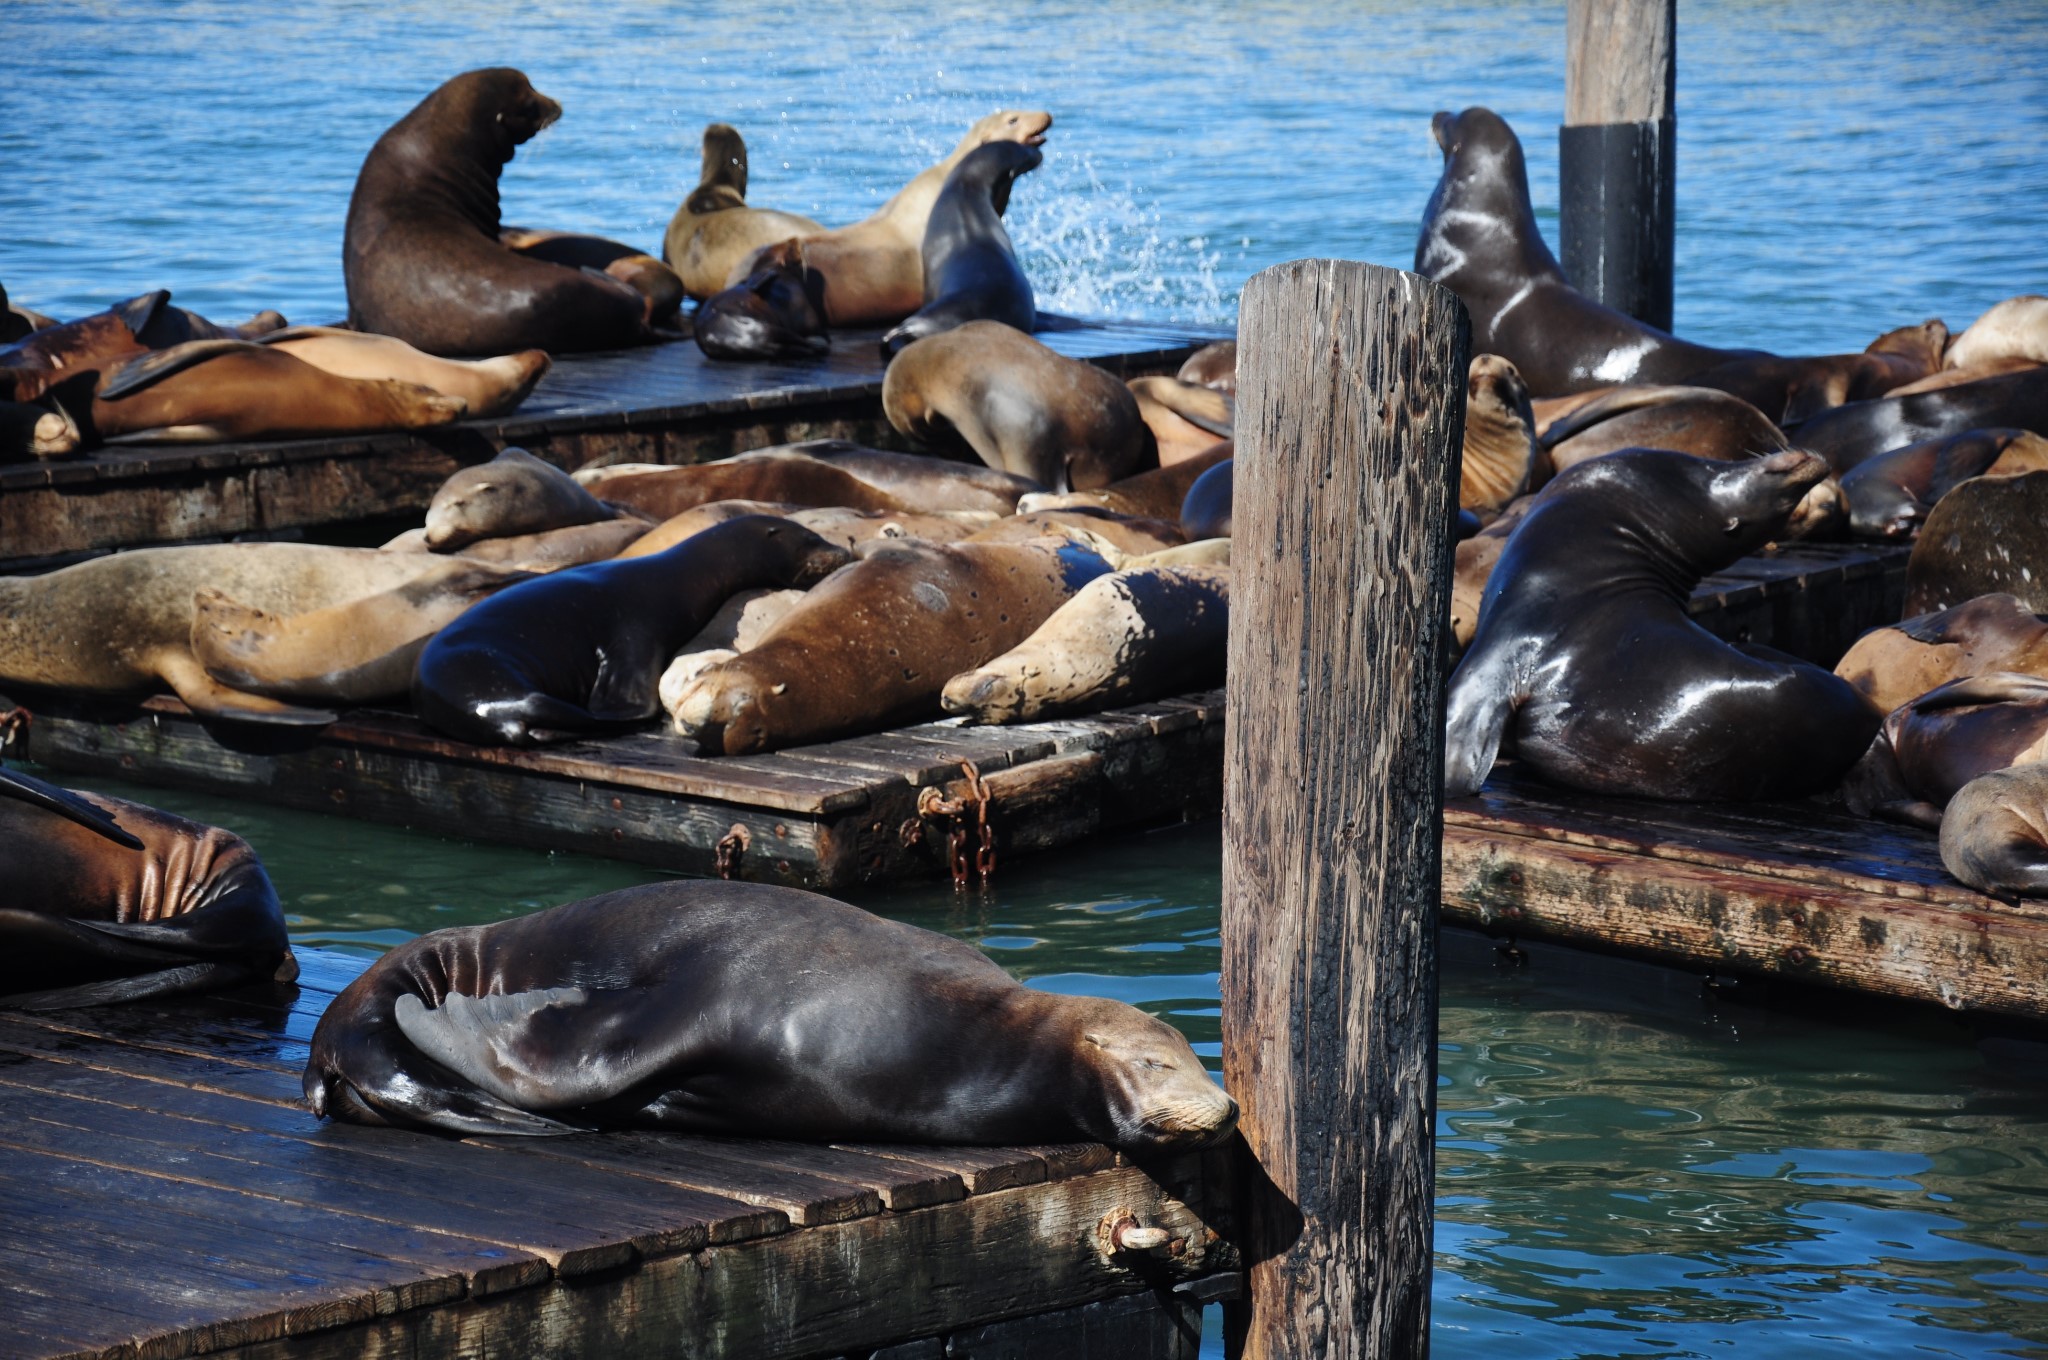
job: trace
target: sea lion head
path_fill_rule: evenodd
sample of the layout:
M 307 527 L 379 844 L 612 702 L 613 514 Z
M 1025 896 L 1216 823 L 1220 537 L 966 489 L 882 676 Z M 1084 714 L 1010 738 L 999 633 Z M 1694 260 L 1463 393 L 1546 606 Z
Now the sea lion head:
M 776 574 L 788 589 L 807 589 L 856 559 L 852 552 L 790 519 L 772 515 L 748 515 L 731 520 L 705 531 L 705 535 L 716 535 L 721 545 L 728 539 L 756 544 L 762 549 L 774 553 L 779 561 L 786 564 L 786 571 Z
M 1508 232 L 1525 274 L 1556 268 L 1536 224 L 1530 200 L 1525 159 L 1518 138 L 1503 118 L 1489 109 L 1476 106 L 1455 114 L 1443 110 L 1432 116 L 1431 131 L 1445 158 L 1442 173 L 1425 210 L 1416 255 L 1416 272 L 1438 281 L 1459 272 L 1470 256 L 1491 262 L 1508 256 L 1500 241 L 1487 239 Z
M 458 470 L 435 494 L 427 511 L 425 541 L 431 551 L 450 552 L 484 539 L 533 533 L 612 518 L 612 512 L 567 474 L 522 449 L 508 448 L 490 462 Z
M 1080 1113 L 1079 1123 L 1092 1135 L 1122 1150 L 1143 1153 L 1189 1150 L 1214 1145 L 1233 1132 L 1239 1113 L 1236 1102 L 1212 1080 L 1184 1036 L 1171 1026 L 1127 1004 L 1103 998 L 1061 998 L 1061 1007 L 1074 1023 L 1075 1066 L 1093 1078 L 1095 1098 Z
M 557 120 L 563 111 L 559 103 L 535 90 L 525 74 L 517 69 L 502 67 L 471 71 L 454 77 L 436 90 L 422 106 L 442 135 L 455 137 L 479 157 L 488 157 L 501 165 L 511 160 L 515 149 Z
M 1829 478 L 1830 466 L 1823 457 L 1803 450 L 1788 450 L 1758 458 L 1723 464 L 1712 464 L 1711 501 L 1721 520 L 1720 533 L 1759 546 L 1780 530 L 1810 492 Z
M 1866 347 L 1865 353 L 1898 356 L 1912 361 L 1929 373 L 1940 370 L 1950 339 L 1950 333 L 1944 322 L 1936 317 L 1914 326 L 1902 327 L 1881 335 Z
M 726 123 L 711 123 L 705 128 L 702 139 L 702 164 L 699 187 L 716 185 L 732 189 L 743 199 L 748 185 L 748 158 L 744 139 L 736 129 Z
M 978 120 L 970 129 L 964 143 L 967 149 L 998 141 L 1014 142 L 1032 146 L 1043 145 L 1046 134 L 1054 120 L 1048 111 L 1001 110 Z
M 949 177 L 949 184 L 987 188 L 995 212 L 1000 216 L 1006 212 L 1012 187 L 1019 176 L 1037 168 L 1044 161 L 1041 138 L 1034 142 L 995 141 L 983 144 L 968 155 Z
M 1460 507 L 1496 515 L 1518 496 L 1540 484 L 1539 466 L 1548 468 L 1537 441 L 1533 412 L 1527 384 L 1514 364 L 1501 356 L 1483 353 L 1473 356 L 1468 369 L 1468 386 L 1460 494 Z

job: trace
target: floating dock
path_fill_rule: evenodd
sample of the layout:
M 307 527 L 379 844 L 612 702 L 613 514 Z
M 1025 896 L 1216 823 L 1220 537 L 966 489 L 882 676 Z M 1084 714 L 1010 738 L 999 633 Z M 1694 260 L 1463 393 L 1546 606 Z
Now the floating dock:
M 829 355 L 784 363 L 715 363 L 688 340 L 618 352 L 561 356 L 525 404 L 506 417 L 417 432 L 211 446 L 165 445 L 110 449 L 75 458 L 0 466 L 0 571 L 30 570 L 121 547 L 257 536 L 421 511 L 447 476 L 515 444 L 569 469 L 609 462 L 695 463 L 780 443 L 830 437 L 907 449 L 881 414 L 880 331 L 834 331 Z M 1227 329 L 1170 324 L 1075 320 L 1041 313 L 1040 341 L 1066 356 L 1091 361 L 1123 377 L 1175 371 L 1196 348 L 1234 333 Z
M 1203 1304 L 1236 1295 L 1240 1278 L 1229 1232 L 1227 1159 L 1217 1151 L 1133 1166 L 1106 1147 L 831 1146 L 645 1133 L 470 1139 L 319 1122 L 303 1103 L 299 1079 L 319 1012 L 369 960 L 335 952 L 302 951 L 299 987 L 39 1015 L 0 1013 L 0 1356 L 121 1357 L 558 1356 L 751 1358 L 868 1355 L 895 1359 L 1039 1355 L 1194 1360 Z M 1167 1244 L 1137 1251 L 1118 1246 L 1119 1225 L 1166 1229 Z

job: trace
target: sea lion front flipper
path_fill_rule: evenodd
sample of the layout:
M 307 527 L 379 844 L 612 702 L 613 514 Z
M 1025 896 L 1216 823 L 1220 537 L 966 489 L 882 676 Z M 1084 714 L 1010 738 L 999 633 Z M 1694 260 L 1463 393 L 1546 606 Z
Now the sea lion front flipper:
M 325 726 L 336 721 L 339 715 L 331 711 L 305 708 L 230 688 L 212 679 L 188 651 L 176 656 L 158 660 L 158 674 L 193 712 L 203 717 L 272 725 L 303 727 Z
M 172 375 L 226 353 L 244 350 L 260 350 L 264 347 L 256 342 L 239 339 L 209 339 L 184 342 L 139 356 L 124 363 L 110 373 L 94 394 L 98 400 L 109 402 L 118 401 L 139 392 Z
M 1985 704 L 2048 701 L 2048 679 L 2014 672 L 1988 672 L 1946 683 L 1912 701 L 1909 706 L 1916 714 L 1921 714 Z
M 1512 681 L 1512 668 L 1499 660 L 1498 650 L 1488 655 L 1481 640 L 1461 661 L 1451 680 L 1446 709 L 1445 768 L 1445 798 L 1477 794 L 1496 761 L 1518 703 Z
M 141 841 L 120 827 L 109 814 L 69 790 L 17 771 L 0 768 L 0 796 L 13 797 L 69 819 L 127 848 L 139 850 L 144 847 Z
M 619 1022 L 635 1006 L 633 994 L 621 992 L 592 993 L 580 987 L 557 987 L 475 998 L 451 991 L 432 1009 L 411 992 L 397 997 L 393 1014 L 398 1027 L 420 1052 L 490 1095 L 522 1110 L 540 1112 L 589 1106 L 619 1096 L 648 1074 L 631 1026 L 622 1031 Z M 622 1032 L 630 1043 L 615 1056 L 606 1050 L 605 1035 Z

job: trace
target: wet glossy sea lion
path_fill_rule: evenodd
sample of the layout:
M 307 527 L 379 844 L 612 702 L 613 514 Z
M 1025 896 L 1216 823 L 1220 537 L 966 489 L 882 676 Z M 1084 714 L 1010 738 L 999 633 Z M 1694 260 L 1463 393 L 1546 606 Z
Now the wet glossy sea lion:
M 824 315 L 808 286 L 796 240 L 773 245 L 755 255 L 753 270 L 744 280 L 707 298 L 693 318 L 693 335 L 702 351 L 713 360 L 745 362 L 813 358 L 830 352 Z
M 1227 641 L 1230 572 L 1218 567 L 1153 567 L 1121 570 L 1090 582 L 1016 648 L 947 682 L 940 700 L 947 711 L 985 723 L 1023 722 L 1087 712 L 1208 687 L 1222 682 Z
M 1858 354 L 1789 357 L 1767 356 L 1740 358 L 1694 376 L 1694 385 L 1722 390 L 1742 398 L 1774 422 L 1798 422 L 1843 404 L 1874 399 L 1940 370 L 1949 336 L 1947 328 L 1938 318 L 1888 332 Z
M 1915 534 L 1934 504 L 1961 482 L 1997 469 L 2005 473 L 2048 468 L 2048 439 L 2018 429 L 1975 430 L 1906 446 L 1862 461 L 1841 479 L 1852 531 L 1862 537 L 1904 539 Z
M 196 593 L 208 587 L 271 615 L 288 618 L 472 571 L 477 566 L 427 554 L 282 543 L 243 543 L 135 549 L 33 577 L 0 577 L 0 687 L 31 685 L 90 694 L 144 694 L 168 688 L 196 712 L 212 717 L 308 725 L 333 721 L 333 713 L 296 707 L 220 684 L 209 676 L 193 650 Z
M 1957 485 L 1930 510 L 1908 561 L 1904 612 L 1909 616 L 1944 609 L 1982 595 L 2010 592 L 2028 609 L 2048 613 L 2048 470 L 2011 475 L 1979 476 Z
M 2033 763 L 1983 775 L 1963 786 L 1947 804 L 1941 823 L 1940 852 L 1944 866 L 1956 879 L 1979 891 L 2002 897 L 2048 897 L 2048 765 Z
M 669 882 L 631 888 L 487 926 L 437 931 L 392 949 L 334 1000 L 315 1031 L 304 1086 L 312 1110 L 327 1117 L 478 1133 L 561 1133 L 584 1127 L 628 1127 L 817 1141 L 849 1139 L 988 1144 L 1096 1140 L 1141 1155 L 1216 1144 L 1232 1129 L 1237 1112 L 1175 1029 L 1121 1002 L 1026 989 L 971 945 L 801 890 L 747 883 Z
M 702 165 L 700 181 L 673 216 L 664 236 L 664 259 L 678 273 L 691 297 L 703 299 L 726 289 L 739 265 L 755 251 L 789 239 L 823 234 L 828 229 L 811 219 L 785 212 L 749 207 L 746 203 L 749 164 L 743 137 L 728 124 L 714 123 L 707 126 L 702 137 Z
M 1156 444 L 1128 388 L 1104 369 L 1062 356 L 1014 328 L 998 322 L 976 321 L 912 343 L 891 362 L 883 383 L 883 409 L 895 429 L 932 447 L 974 452 L 986 465 L 1036 480 L 1055 492 L 1098 489 L 1157 464 Z
M 1138 405 L 1140 415 L 1154 436 L 1160 465 L 1164 468 L 1208 452 L 1219 438 L 1231 438 L 1235 430 L 1235 397 L 1213 389 L 1162 376 L 1143 376 L 1126 381 Z
M 628 244 L 593 235 L 518 227 L 502 227 L 499 236 L 501 243 L 517 254 L 574 269 L 599 272 L 628 285 L 645 299 L 648 325 L 671 330 L 679 324 L 681 307 L 688 295 L 679 274 L 662 261 Z
M 1224 460 L 1209 468 L 1192 483 L 1177 516 L 1183 532 L 1190 540 L 1199 540 L 1231 537 L 1232 515 L 1234 496 L 1234 460 Z
M 1028 334 L 1035 329 L 1037 315 L 1032 287 L 1018 260 L 1003 221 L 1016 179 L 1041 165 L 1044 151 L 1037 145 L 998 140 L 973 149 L 948 175 L 930 214 L 921 244 L 924 305 L 881 338 L 885 364 L 912 341 L 975 320 L 1000 321 Z
M 675 708 L 675 726 L 708 753 L 738 755 L 891 728 L 938 714 L 940 693 L 951 678 L 1018 645 L 1087 582 L 1111 570 L 1108 561 L 1078 543 L 968 544 L 939 545 L 906 540 L 884 545 L 819 586 L 751 651 L 705 673 Z
M 438 568 L 393 588 L 346 602 L 299 613 L 283 614 L 248 605 L 216 587 L 204 586 L 194 594 L 190 637 L 192 654 L 212 679 L 235 690 L 300 704 L 348 707 L 405 695 L 425 641 L 478 601 L 532 576 L 528 573 L 461 558 L 440 559 Z
M 1498 354 L 1514 362 L 1534 395 L 1551 396 L 1612 383 L 1678 383 L 1744 354 L 1685 342 L 1593 300 L 1570 286 L 1542 237 L 1531 206 L 1522 148 L 1506 122 L 1488 109 L 1475 107 L 1460 113 L 1438 112 L 1431 129 L 1445 157 L 1442 175 L 1425 211 L 1416 253 L 1415 271 L 1457 292 L 1471 314 L 1473 352 Z
M 488 462 L 457 470 L 435 493 L 426 513 L 425 542 L 429 550 L 451 552 L 482 539 L 522 535 L 612 519 L 616 512 L 588 492 L 574 477 L 521 448 L 509 447 Z
M 694 635 L 729 597 L 744 589 L 809 586 L 848 561 L 850 554 L 785 519 L 754 517 L 729 521 L 657 555 L 592 564 L 526 581 L 471 608 L 432 638 L 420 655 L 413 685 L 414 708 L 424 721 L 458 738 L 485 744 L 535 744 L 565 734 L 614 729 L 642 722 L 659 712 L 657 687 L 661 672 L 680 645 Z
M 344 238 L 343 265 L 352 328 L 395 336 L 431 353 L 450 356 L 500 355 L 535 347 L 553 354 L 629 346 L 649 338 L 646 300 L 631 287 L 611 277 L 520 255 L 500 243 L 499 173 L 518 147 L 560 116 L 560 105 L 535 91 L 523 73 L 506 67 L 467 72 L 444 83 L 381 137 L 364 162 L 351 199 Z
M 1233 457 L 1234 443 L 1226 438 L 1193 458 L 1133 475 L 1096 491 L 1076 491 L 1027 495 L 1017 502 L 1018 512 L 1076 507 L 1094 507 L 1139 518 L 1178 519 L 1190 487 L 1209 469 Z
M 49 1010 L 295 979 L 298 971 L 275 892 L 253 850 L 239 836 L 124 800 L 64 789 L 18 771 L 0 769 L 0 1007 Z
M 1792 451 L 1735 463 L 1716 463 L 1662 450 L 1632 450 L 1589 461 L 1559 475 L 1512 533 L 1486 592 L 1474 640 L 1451 679 L 1447 709 L 1446 794 L 1475 793 L 1501 751 L 1507 750 L 1554 783 L 1595 792 L 1699 801 L 1795 797 L 1832 786 L 1869 746 L 1880 717 L 1854 689 L 1825 670 L 1764 649 L 1735 647 L 1701 629 L 1686 612 L 1690 592 L 1702 577 L 1754 551 L 1779 532 L 1802 496 L 1828 474 L 1823 459 Z
M 712 501 L 753 500 L 816 507 L 892 510 L 910 509 L 900 499 L 832 464 L 803 456 L 764 452 L 707 463 L 673 467 L 629 464 L 581 471 L 577 479 L 593 494 L 662 521 Z
M 1896 708 L 1884 721 L 1883 734 L 1904 786 L 1934 809 L 1944 808 L 1959 789 L 1983 774 L 2048 759 L 2048 678 L 1998 671 L 1953 680 Z
M 2008 593 L 1981 596 L 1947 609 L 1869 631 L 1857 640 L 1834 668 L 1837 674 L 1866 696 L 1879 711 L 1887 713 L 1952 680 L 1995 671 L 2015 672 L 2048 677 L 2048 624 Z
M 1463 433 L 1459 506 L 1489 520 L 1500 513 L 1511 501 L 1548 479 L 1551 471 L 1537 439 L 1528 388 L 1514 364 L 1497 355 L 1476 354 L 1469 363 L 1465 424 Z
M 284 351 L 324 371 L 353 379 L 386 379 L 418 384 L 465 401 L 468 418 L 489 418 L 511 413 L 526 399 L 552 366 L 544 351 L 534 350 L 470 361 L 451 360 L 428 354 L 395 338 L 330 327 L 298 326 L 281 329 L 261 337 L 261 344 Z
M 1864 460 L 1907 445 L 1977 429 L 2017 428 L 2048 436 L 2048 367 L 2033 367 L 1943 389 L 1856 403 L 1829 411 L 1786 430 L 1795 444 L 1826 456 L 1839 472 L 1846 472 Z
M 1203 386 L 1234 395 L 1237 387 L 1237 341 L 1229 340 L 1211 343 L 1198 350 L 1185 361 L 1176 375 L 1180 381 Z
M 802 248 L 806 267 L 833 327 L 895 324 L 925 303 L 922 246 L 928 222 L 945 180 L 968 154 L 988 142 L 1005 141 L 1040 146 L 1053 118 L 1043 111 L 1003 110 L 979 120 L 947 158 L 917 175 L 874 214 L 857 224 L 804 238 Z M 751 272 L 751 264 L 744 261 L 735 273 Z
M 2034 364 L 2048 364 L 2048 296 L 2024 295 L 2001 301 L 1976 320 L 1948 347 L 1943 366 L 1954 370 L 2001 362 L 2024 361 Z
M 1615 388 L 1581 404 L 1548 425 L 1539 439 L 1554 469 L 1560 471 L 1584 460 L 1631 447 L 1659 448 L 1725 461 L 1781 451 L 1790 446 L 1779 427 L 1747 401 L 1717 389 L 1691 386 L 1632 385 Z

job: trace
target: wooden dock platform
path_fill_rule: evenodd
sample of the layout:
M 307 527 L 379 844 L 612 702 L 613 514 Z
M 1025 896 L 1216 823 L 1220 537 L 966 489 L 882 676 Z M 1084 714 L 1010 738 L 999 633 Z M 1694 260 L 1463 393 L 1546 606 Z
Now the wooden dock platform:
M 435 489 L 453 472 L 515 444 L 572 470 L 595 462 L 698 462 L 779 443 L 830 437 L 908 449 L 881 415 L 879 331 L 835 331 L 830 353 L 815 360 L 754 364 L 716 363 L 690 341 L 616 352 L 562 356 L 523 406 L 508 416 L 420 432 L 209 446 L 155 446 L 109 449 L 71 459 L 0 466 L 0 571 L 31 570 L 119 547 L 256 536 L 423 510 Z M 1227 329 L 1176 324 L 1078 320 L 1042 314 L 1038 339 L 1068 357 L 1092 361 L 1124 377 L 1174 371 L 1196 348 L 1231 334 Z
M 1135 1166 L 1098 1144 L 1018 1148 L 818 1145 L 633 1133 L 547 1139 L 457 1138 L 316 1121 L 301 1099 L 300 1078 L 317 1015 L 368 959 L 302 950 L 299 987 L 40 1015 L 0 1012 L 0 1357 L 156 1358 L 512 1355 L 526 1357 L 1005 1357 L 1029 1354 L 1193 1360 L 1203 1305 L 1237 1290 L 1225 1157 L 1211 1152 Z M 1108 1231 L 1125 1216 L 1172 1233 L 1169 1247 L 1139 1254 L 1114 1250 Z

